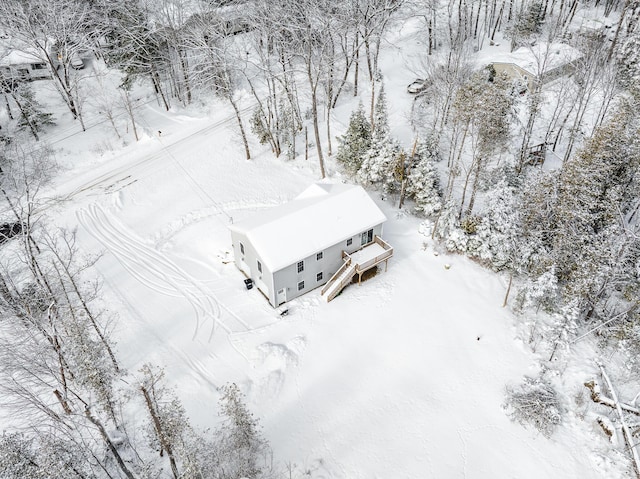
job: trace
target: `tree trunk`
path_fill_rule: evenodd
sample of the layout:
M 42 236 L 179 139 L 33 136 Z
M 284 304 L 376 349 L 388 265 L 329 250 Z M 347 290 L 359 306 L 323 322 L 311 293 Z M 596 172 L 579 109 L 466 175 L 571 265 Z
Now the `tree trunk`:
M 172 472 L 175 479 L 179 479 L 180 475 L 177 466 L 171 444 L 166 439 L 159 417 L 148 392 L 144 386 L 141 386 L 140 389 L 143 395 L 150 415 L 151 415 L 156 435 L 161 446 L 161 455 L 163 450 L 166 450 L 168 456 Z
M 458 219 L 462 218 L 466 196 L 470 179 L 473 172 L 477 167 L 477 160 L 474 154 L 474 158 L 472 164 L 469 169 L 465 177 L 460 205 L 460 210 L 458 215 Z
M 514 273 L 510 272 L 508 285 L 504 299 L 502 306 L 503 308 L 507 306 L 508 302 L 508 300 L 512 284 L 513 274 Z
M 318 116 L 317 105 L 316 84 L 312 88 L 312 114 L 313 120 L 314 134 L 316 142 L 316 147 L 320 169 L 321 177 L 323 180 L 326 176 L 323 155 L 321 144 L 321 140 L 319 130 L 319 121 Z
M 630 451 L 633 461 L 634 469 L 636 476 L 640 478 L 640 456 L 637 450 L 638 444 L 625 420 L 622 409 L 613 385 L 602 364 L 598 362 L 599 367 L 603 378 L 606 383 L 616 408 L 622 429 L 625 442 Z
M 620 31 L 628 8 L 631 0 L 625 0 L 625 3 L 620 15 L 620 18 L 616 29 L 615 34 L 607 55 L 607 62 L 610 61 L 616 48 L 619 36 Z
M 7 114 L 9 118 L 9 119 L 13 120 L 14 119 L 9 102 L 7 94 L 5 92 L 4 96 Z
M 106 350 L 111 360 L 116 372 L 120 371 L 119 366 L 114 353 L 111 347 L 103 333 L 99 328 L 97 320 L 87 304 L 83 295 L 80 291 L 77 283 L 66 264 L 65 265 L 57 252 L 55 250 L 55 254 L 63 268 L 66 275 L 70 282 L 75 294 L 81 303 L 82 307 L 92 326 Z
M 231 91 L 227 96 L 227 98 L 231 104 L 234 110 L 240 131 L 245 150 L 246 161 L 251 159 L 247 136 L 244 128 L 240 112 L 238 108 L 237 104 L 233 98 L 233 94 Z
M 516 172 L 519 175 L 525 163 L 526 158 L 528 154 L 528 149 L 536 118 L 539 111 L 539 96 L 541 87 L 538 85 L 533 93 L 531 97 L 531 105 L 529 111 L 528 121 L 524 132 L 521 146 L 519 159 Z
M 308 127 L 306 126 L 304 127 L 305 139 L 305 161 L 308 161 L 308 149 L 309 151 L 308 144 Z
M 407 178 L 406 177 L 406 169 L 404 163 L 402 166 L 402 175 L 401 188 L 399 202 L 399 209 L 401 209 L 403 205 L 405 199 L 406 189 Z M 416 137 L 409 160 L 410 164 L 414 163 L 417 146 L 418 139 Z M 401 154 L 401 159 L 403 156 Z
M 191 103 L 192 97 L 190 81 L 188 70 L 187 61 L 183 51 L 179 49 L 178 54 L 180 61 L 184 83 L 185 84 L 187 105 Z
M 161 80 L 157 71 L 156 70 L 154 65 L 152 63 L 151 68 L 151 77 L 155 92 L 160 95 L 166 112 L 170 110 L 170 106 L 164 92 L 161 84 Z
M 22 118 L 24 119 L 36 141 L 39 141 L 39 136 L 36 127 L 30 118 L 28 112 L 18 98 L 18 95 L 12 92 L 11 95 L 13 98 L 21 113 Z
M 357 47 L 355 53 L 355 60 L 354 81 L 354 97 L 358 97 L 358 89 L 359 67 L 360 45 L 357 45 Z M 356 42 L 358 41 L 358 37 L 356 35 Z
M 124 100 L 125 105 L 124 105 L 132 124 L 132 127 L 136 141 L 139 141 L 139 138 L 136 125 L 135 118 L 133 114 L 133 106 L 131 102 L 130 97 L 127 90 L 122 88 Z
M 493 41 L 495 37 L 496 32 L 501 22 L 501 20 L 503 13 L 506 0 L 504 0 L 501 5 L 499 12 L 495 20 L 495 24 L 493 29 L 491 35 L 490 39 Z
M 128 479 L 136 479 L 132 473 L 127 467 L 125 463 L 119 453 L 116 447 L 111 440 L 108 435 L 104 427 L 100 421 L 96 418 L 92 416 L 88 407 L 85 410 L 85 414 L 89 421 L 94 424 L 97 428 L 107 447 L 115 459 L 119 467 L 124 474 Z
M 480 173 L 481 172 L 483 159 L 479 157 L 476 162 L 476 166 L 474 175 L 474 179 L 470 198 L 466 213 L 467 216 L 471 215 L 472 213 L 475 201 Z

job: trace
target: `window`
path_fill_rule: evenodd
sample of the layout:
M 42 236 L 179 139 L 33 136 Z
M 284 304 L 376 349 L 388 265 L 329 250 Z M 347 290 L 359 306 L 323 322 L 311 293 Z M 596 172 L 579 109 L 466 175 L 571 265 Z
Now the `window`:
M 352 238 L 348 238 L 350 239 L 347 239 L 346 245 L 349 246 L 351 246 L 353 241 Z
M 240 244 L 240 248 L 241 254 L 245 254 L 245 251 L 244 246 L 241 242 Z
M 262 274 L 262 266 L 260 261 L 257 261 L 257 268 L 260 274 L 261 272 Z
M 300 281 L 298 284 L 298 291 L 300 291 L 304 289 L 304 281 Z
M 361 245 L 364 245 L 373 241 L 373 229 L 369 229 L 371 230 L 366 231 L 361 234 Z
M 304 271 L 304 261 L 301 261 L 297 263 L 297 272 L 300 273 Z
M 317 252 L 316 258 L 317 260 L 321 260 L 323 257 L 323 252 L 319 252 L 318 254 Z
M 323 277 L 323 272 L 318 272 L 320 273 L 317 273 L 316 277 L 316 281 L 318 282 L 322 281 Z
M 35 64 L 31 64 L 32 71 L 33 70 L 41 70 L 46 69 L 46 65 L 43 63 L 33 63 Z

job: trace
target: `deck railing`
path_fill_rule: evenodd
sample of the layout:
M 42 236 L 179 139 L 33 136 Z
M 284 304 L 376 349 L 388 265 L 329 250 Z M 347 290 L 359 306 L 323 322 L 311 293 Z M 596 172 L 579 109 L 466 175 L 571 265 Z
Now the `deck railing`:
M 392 247 L 378 236 L 376 235 L 374 238 L 374 242 L 381 246 L 384 250 L 384 252 L 372 259 L 365 262 L 361 264 L 356 264 L 356 272 L 359 274 L 388 259 L 393 255 L 393 247 Z
M 350 282 L 351 278 L 356 274 L 360 275 L 380 263 L 387 260 L 393 256 L 393 248 L 381 238 L 377 234 L 374 238 L 374 242 L 383 248 L 384 252 L 361 264 L 354 264 L 354 261 L 350 254 L 349 254 L 344 251 L 342 253 L 343 264 L 339 269 L 328 281 L 323 287 L 321 291 L 321 295 L 324 295 L 330 288 L 334 287 L 334 283 L 338 280 L 343 273 L 353 265 L 355 266 L 353 274 L 348 277 L 342 279 L 339 285 L 335 288 L 334 295 Z

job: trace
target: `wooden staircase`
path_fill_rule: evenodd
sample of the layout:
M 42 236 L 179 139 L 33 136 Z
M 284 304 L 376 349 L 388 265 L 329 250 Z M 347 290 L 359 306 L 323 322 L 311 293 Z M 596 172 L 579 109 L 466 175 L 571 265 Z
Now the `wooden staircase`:
M 387 243 L 376 235 L 373 242 L 357 251 L 351 254 L 343 252 L 342 255 L 344 263 L 334 275 L 330 278 L 321 291 L 321 295 L 327 299 L 327 302 L 333 300 L 352 280 L 356 273 L 359 277 L 358 283 L 360 284 L 363 273 L 384 261 L 386 270 L 388 259 L 393 256 L 393 248 Z

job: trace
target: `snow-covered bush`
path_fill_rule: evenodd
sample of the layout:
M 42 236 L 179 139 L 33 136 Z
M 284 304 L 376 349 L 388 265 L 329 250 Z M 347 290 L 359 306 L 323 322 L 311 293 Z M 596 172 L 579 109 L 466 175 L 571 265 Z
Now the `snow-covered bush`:
M 448 201 L 443 206 L 434 226 L 434 237 L 443 241 L 445 246 L 448 251 L 464 254 L 479 259 L 486 259 L 487 254 L 486 247 L 483 241 L 484 234 L 477 234 L 480 225 L 466 218 L 462 224 L 458 218 L 458 208 L 454 201 Z
M 542 376 L 536 378 L 524 377 L 524 381 L 519 385 L 506 387 L 506 399 L 503 406 L 511 420 L 515 421 L 524 426 L 532 426 L 546 437 L 550 437 L 562 420 L 562 407 L 557 393 L 551 384 Z
M 530 278 L 520 290 L 518 296 L 518 304 L 519 308 L 533 308 L 537 310 L 542 309 L 548 312 L 556 305 L 559 299 L 559 289 L 557 277 L 555 273 L 555 266 L 536 278 Z

